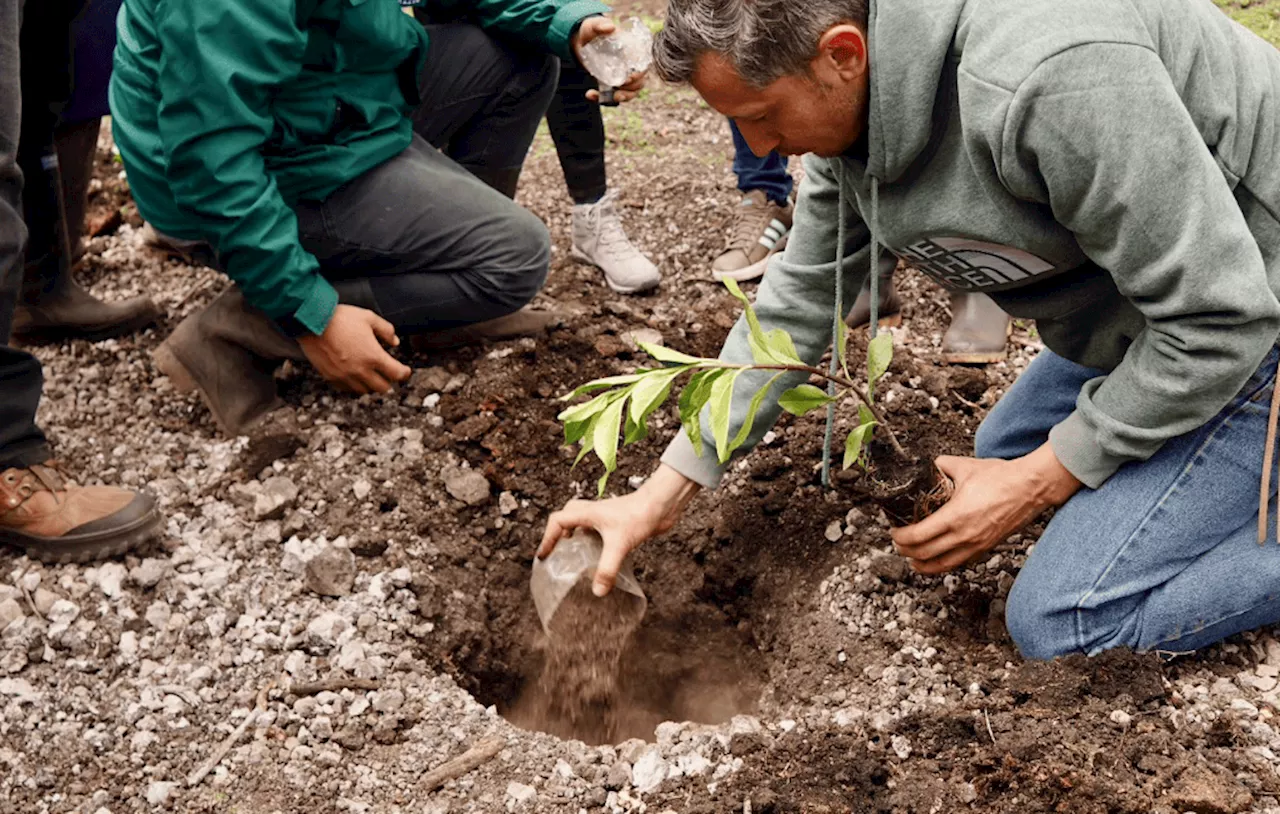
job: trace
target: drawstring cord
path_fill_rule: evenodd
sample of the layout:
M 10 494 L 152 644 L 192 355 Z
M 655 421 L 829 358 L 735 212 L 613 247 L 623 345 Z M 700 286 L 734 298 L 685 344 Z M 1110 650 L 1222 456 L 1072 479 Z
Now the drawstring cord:
M 1269 504 L 1274 453 L 1277 431 L 1277 423 L 1280 416 L 1280 367 L 1277 368 L 1277 379 L 1273 381 L 1273 392 L 1268 421 L 1268 427 L 1264 452 L 1258 524 L 1258 543 L 1261 545 L 1265 543 L 1268 531 Z M 1280 505 L 1277 509 L 1277 527 L 1280 534 Z

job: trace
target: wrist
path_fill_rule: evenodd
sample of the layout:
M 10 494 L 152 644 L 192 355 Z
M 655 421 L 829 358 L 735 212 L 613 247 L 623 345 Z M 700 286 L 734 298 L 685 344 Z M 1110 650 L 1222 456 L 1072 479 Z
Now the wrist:
M 1046 443 L 1024 458 L 1032 467 L 1032 475 L 1030 485 L 1037 502 L 1044 508 L 1055 508 L 1062 505 L 1074 495 L 1083 485 L 1058 459 L 1050 444 Z
M 661 464 L 637 491 L 661 505 L 664 515 L 674 510 L 682 509 L 702 487 L 667 464 Z

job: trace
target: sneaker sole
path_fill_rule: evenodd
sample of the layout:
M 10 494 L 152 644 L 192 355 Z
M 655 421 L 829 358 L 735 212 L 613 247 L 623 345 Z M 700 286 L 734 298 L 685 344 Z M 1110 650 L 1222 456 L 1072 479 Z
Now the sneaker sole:
M 615 284 L 605 273 L 605 281 L 608 287 L 616 293 L 627 294 L 641 293 L 656 289 L 660 284 L 660 278 L 641 285 L 628 287 Z M 575 260 L 592 266 L 603 271 L 602 267 L 575 246 L 571 248 L 571 257 Z
M 50 564 L 77 564 L 117 556 L 127 552 L 155 536 L 162 522 L 162 517 L 157 506 L 153 507 L 151 511 L 127 527 L 110 532 L 77 536 L 69 535 L 59 538 L 41 538 L 0 530 L 0 543 L 22 550 L 31 558 Z

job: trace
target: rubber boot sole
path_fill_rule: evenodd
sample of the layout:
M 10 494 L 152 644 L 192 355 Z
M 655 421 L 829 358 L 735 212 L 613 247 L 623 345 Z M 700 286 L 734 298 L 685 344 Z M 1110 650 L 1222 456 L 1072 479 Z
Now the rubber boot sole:
M 606 273 L 605 280 L 608 287 L 616 293 L 627 294 L 643 293 L 657 289 L 660 284 L 660 279 L 638 286 L 622 286 L 614 283 Z M 603 271 L 602 267 L 574 245 L 571 249 L 571 257 L 575 260 L 595 267 Z
M 1004 335 L 1005 341 L 999 350 L 976 351 L 966 352 L 943 352 L 942 361 L 946 364 L 969 365 L 982 365 L 996 363 L 1007 359 L 1007 341 L 1012 333 L 1012 325 L 1011 320 L 1006 326 L 1006 330 Z
M 23 344 L 56 343 L 71 339 L 95 342 L 131 335 L 155 324 L 162 314 L 158 307 L 140 313 L 126 320 L 97 326 L 37 325 L 18 324 L 13 328 L 12 339 Z M 19 306 L 15 315 L 15 323 L 20 320 L 23 307 Z
M 42 537 L 0 529 L 0 544 L 23 550 L 31 558 L 54 564 L 73 564 L 108 558 L 128 552 L 155 536 L 161 525 L 163 518 L 153 500 L 150 510 L 126 526 L 108 531 L 77 534 L 73 531 L 61 537 Z

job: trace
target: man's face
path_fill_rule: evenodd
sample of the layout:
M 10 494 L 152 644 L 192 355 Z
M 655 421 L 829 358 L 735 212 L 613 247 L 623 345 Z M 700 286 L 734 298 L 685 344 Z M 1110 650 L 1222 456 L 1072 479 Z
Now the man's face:
M 830 54 L 821 54 L 815 59 L 811 75 L 786 76 L 763 88 L 754 88 L 745 82 L 730 63 L 720 55 L 708 53 L 699 59 L 691 84 L 715 110 L 733 119 L 754 153 L 762 157 L 774 150 L 785 155 L 812 153 L 825 157 L 837 156 L 848 150 L 861 134 L 866 122 L 867 73 L 863 59 L 861 70 L 851 70 L 832 61 Z

